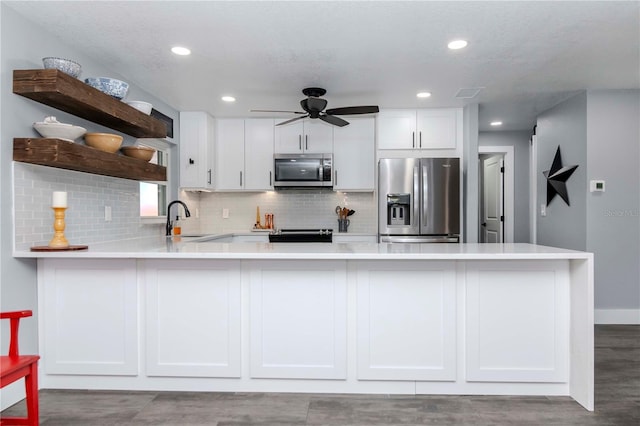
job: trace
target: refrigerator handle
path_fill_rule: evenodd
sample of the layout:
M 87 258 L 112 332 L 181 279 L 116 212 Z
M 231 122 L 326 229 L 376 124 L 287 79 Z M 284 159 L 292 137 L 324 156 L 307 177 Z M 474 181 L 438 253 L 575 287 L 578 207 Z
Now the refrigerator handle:
M 413 172 L 413 192 L 412 207 L 413 213 L 410 222 L 412 226 L 414 225 L 418 227 L 417 230 L 418 234 L 420 231 L 419 212 L 421 208 L 420 205 L 420 183 L 419 166 L 415 166 Z
M 429 178 L 427 177 L 428 171 L 427 165 L 423 165 L 422 168 L 422 200 L 423 205 L 421 210 L 423 215 L 421 218 L 421 228 L 428 223 L 427 219 L 428 212 L 427 203 L 430 198 Z

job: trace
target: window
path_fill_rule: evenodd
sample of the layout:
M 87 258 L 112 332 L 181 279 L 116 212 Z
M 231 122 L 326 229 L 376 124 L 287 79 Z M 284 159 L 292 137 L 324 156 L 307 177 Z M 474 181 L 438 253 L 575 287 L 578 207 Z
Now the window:
M 166 218 L 166 210 L 169 187 L 170 174 L 169 171 L 169 153 L 170 147 L 168 143 L 162 140 L 156 139 L 145 139 L 139 141 L 141 145 L 149 146 L 157 150 L 150 162 L 167 167 L 167 182 L 140 182 L 139 186 L 140 192 L 140 215 L 143 220 L 153 222 Z

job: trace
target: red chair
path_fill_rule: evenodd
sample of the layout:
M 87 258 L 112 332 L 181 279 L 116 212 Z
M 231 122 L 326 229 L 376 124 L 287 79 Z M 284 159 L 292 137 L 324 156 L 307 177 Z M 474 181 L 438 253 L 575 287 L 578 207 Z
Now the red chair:
M 20 318 L 32 316 L 32 310 L 24 310 L 26 311 L 5 312 L 0 314 L 0 319 L 10 319 L 10 343 L 8 356 L 0 356 L 0 389 L 24 377 L 25 381 L 27 412 L 27 417 L 10 417 L 0 418 L 0 426 L 9 425 L 26 425 L 37 426 L 39 422 L 38 388 L 37 381 L 37 365 L 40 355 L 19 355 L 18 346 L 18 330 Z

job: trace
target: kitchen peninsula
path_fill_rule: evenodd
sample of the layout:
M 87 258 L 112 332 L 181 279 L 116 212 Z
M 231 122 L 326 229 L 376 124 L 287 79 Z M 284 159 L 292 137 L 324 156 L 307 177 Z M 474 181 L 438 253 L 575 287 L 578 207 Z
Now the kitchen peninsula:
M 227 243 L 212 239 L 183 238 L 153 238 L 92 245 L 87 252 L 15 253 L 16 257 L 37 257 L 42 388 L 97 389 L 418 394 L 555 395 L 569 395 L 586 408 L 593 411 L 593 255 L 588 253 L 527 244 L 397 244 L 351 243 L 276 244 L 261 242 Z

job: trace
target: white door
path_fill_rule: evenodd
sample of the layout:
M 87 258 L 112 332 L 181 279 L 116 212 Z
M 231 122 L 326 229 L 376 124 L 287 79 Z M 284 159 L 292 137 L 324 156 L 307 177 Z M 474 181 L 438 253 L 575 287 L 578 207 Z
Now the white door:
M 216 145 L 217 149 L 217 158 L 216 189 L 221 190 L 240 190 L 244 188 L 244 119 L 222 119 L 217 121 Z
M 273 171 L 274 133 L 274 119 L 246 119 L 245 122 L 245 190 L 273 190 Z
M 503 205 L 504 181 L 503 177 L 504 165 L 504 160 L 503 155 L 496 155 L 481 159 L 482 167 L 481 212 L 481 223 L 480 242 L 485 243 L 503 243 L 503 231 L 504 209 Z
M 334 190 L 342 190 L 373 191 L 375 186 L 375 178 L 374 174 L 375 168 L 375 125 L 373 117 L 365 118 L 349 118 L 350 124 L 344 127 L 335 127 L 334 132 L 334 157 L 333 161 L 334 175 Z

